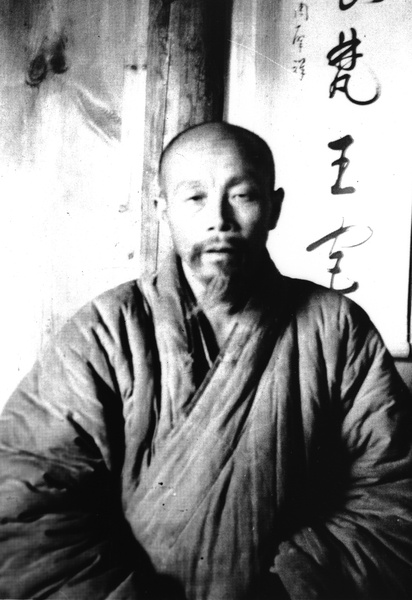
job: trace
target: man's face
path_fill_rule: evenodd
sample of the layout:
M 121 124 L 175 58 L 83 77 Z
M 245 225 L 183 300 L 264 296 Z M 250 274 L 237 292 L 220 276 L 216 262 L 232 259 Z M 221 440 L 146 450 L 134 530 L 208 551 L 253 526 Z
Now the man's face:
M 223 133 L 204 134 L 195 139 L 184 140 L 172 149 L 164 165 L 162 180 L 163 193 L 166 199 L 165 212 L 176 251 L 181 258 L 185 269 L 200 282 L 207 285 L 214 278 L 224 275 L 227 279 L 257 267 L 263 255 L 269 230 L 275 226 L 278 209 L 269 182 L 271 177 L 241 151 L 237 142 Z

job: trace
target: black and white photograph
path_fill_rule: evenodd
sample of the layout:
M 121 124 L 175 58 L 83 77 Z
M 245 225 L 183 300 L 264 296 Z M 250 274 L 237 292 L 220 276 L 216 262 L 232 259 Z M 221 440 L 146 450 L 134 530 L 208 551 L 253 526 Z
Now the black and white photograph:
M 0 319 L 3 343 L 0 408 L 0 600 L 412 600 L 412 109 L 412 0 L 1 0 L 0 5 L 0 168 L 2 285 Z

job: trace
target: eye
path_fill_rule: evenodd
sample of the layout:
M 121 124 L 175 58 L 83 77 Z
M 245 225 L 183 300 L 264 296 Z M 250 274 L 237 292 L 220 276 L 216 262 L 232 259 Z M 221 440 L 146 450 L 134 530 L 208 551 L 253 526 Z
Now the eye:
M 205 201 L 206 195 L 203 191 L 189 191 L 186 195 L 184 201 L 187 204 L 191 207 L 195 208 L 197 209 L 202 207 Z
M 238 202 L 241 203 L 245 203 L 252 202 L 257 200 L 258 196 L 256 192 L 252 190 L 247 190 L 249 191 L 244 190 L 246 191 L 241 191 L 232 193 L 230 197 L 231 197 L 232 201 Z
M 248 203 L 253 202 L 257 200 L 259 196 L 259 188 L 254 182 L 244 181 L 237 184 L 233 185 L 229 191 L 229 199 L 234 202 L 243 203 Z

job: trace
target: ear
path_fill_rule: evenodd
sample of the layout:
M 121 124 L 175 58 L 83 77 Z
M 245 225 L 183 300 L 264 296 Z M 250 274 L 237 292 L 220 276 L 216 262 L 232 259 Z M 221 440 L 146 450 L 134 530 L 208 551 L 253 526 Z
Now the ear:
M 166 199 L 163 194 L 159 194 L 159 195 L 154 201 L 156 211 L 159 221 L 164 220 L 162 221 L 167 221 L 167 206 Z
M 273 190 L 271 194 L 271 207 L 270 226 L 270 230 L 273 230 L 276 226 L 280 215 L 281 209 L 285 194 L 283 188 L 278 188 L 277 190 Z

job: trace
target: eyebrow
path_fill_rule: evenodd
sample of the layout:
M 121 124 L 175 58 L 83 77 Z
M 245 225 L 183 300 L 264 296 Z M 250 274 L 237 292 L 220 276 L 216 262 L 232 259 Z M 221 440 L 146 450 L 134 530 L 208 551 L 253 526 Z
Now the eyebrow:
M 257 183 L 256 178 L 253 174 L 254 173 L 246 173 L 246 174 L 239 176 L 235 176 L 230 179 L 227 183 L 227 187 L 229 188 L 242 184 L 255 184 Z
M 256 178 L 256 174 L 251 171 L 245 173 L 241 175 L 236 175 L 229 179 L 226 186 L 228 189 L 236 186 L 242 184 L 249 184 L 258 185 Z M 194 188 L 203 186 L 203 182 L 199 180 L 188 180 L 179 182 L 173 189 L 173 193 L 176 193 L 182 189 Z
M 190 180 L 188 181 L 183 181 L 178 183 L 173 189 L 173 193 L 179 192 L 178 191 L 182 188 L 189 188 L 200 187 L 202 184 L 202 182 L 198 180 Z

